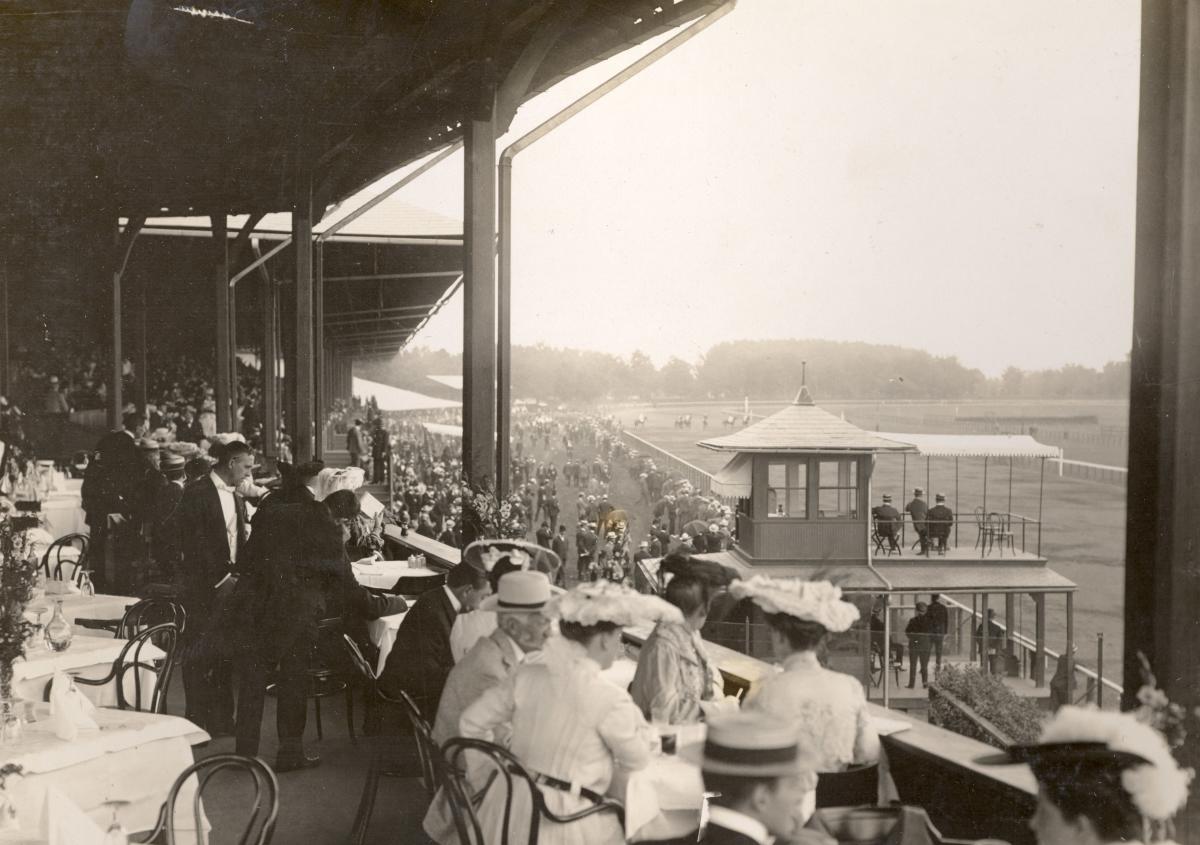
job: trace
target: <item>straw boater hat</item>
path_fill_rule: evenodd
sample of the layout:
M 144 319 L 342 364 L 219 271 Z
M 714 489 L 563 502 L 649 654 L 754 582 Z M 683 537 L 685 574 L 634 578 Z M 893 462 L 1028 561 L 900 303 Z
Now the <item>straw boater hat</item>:
M 582 584 L 555 598 L 547 607 L 547 612 L 563 621 L 588 626 L 606 622 L 625 627 L 662 621 L 680 623 L 684 620 L 679 609 L 654 596 L 642 594 L 624 585 L 609 581 L 599 581 Z
M 754 713 L 740 713 L 709 721 L 703 745 L 697 744 L 680 749 L 679 756 L 699 766 L 703 772 L 720 775 L 763 779 L 808 774 L 816 786 L 815 761 L 803 752 L 799 744 L 794 726 Z
M 730 593 L 737 599 L 747 598 L 768 614 L 783 614 L 799 619 L 818 623 L 831 632 L 844 632 L 861 617 L 858 608 L 842 599 L 842 590 L 828 581 L 808 581 L 791 578 L 772 578 L 767 576 L 757 575 L 747 580 L 737 581 L 730 585 Z
M 553 596 L 553 589 L 546 574 L 535 571 L 515 571 L 504 574 L 499 581 L 497 593 L 484 599 L 479 610 L 500 613 L 529 613 L 542 611 Z
M 923 488 L 919 487 L 915 487 L 912 494 L 919 496 L 924 494 Z
M 935 502 L 941 503 L 945 502 L 945 495 L 940 493 L 935 495 Z
M 891 494 L 883 494 L 882 499 L 883 503 L 887 504 L 891 503 L 892 499 Z
M 988 764 L 1029 763 L 1037 780 L 1054 783 L 1067 779 L 1078 781 L 1082 778 L 1104 780 L 1116 783 L 1129 795 L 1134 806 L 1145 819 L 1161 821 L 1171 818 L 1187 801 L 1191 771 L 1180 768 L 1162 734 L 1130 713 L 1111 712 L 1068 705 L 1060 708 L 1045 726 L 1038 744 L 1011 745 L 1004 753 L 980 758 L 977 762 Z

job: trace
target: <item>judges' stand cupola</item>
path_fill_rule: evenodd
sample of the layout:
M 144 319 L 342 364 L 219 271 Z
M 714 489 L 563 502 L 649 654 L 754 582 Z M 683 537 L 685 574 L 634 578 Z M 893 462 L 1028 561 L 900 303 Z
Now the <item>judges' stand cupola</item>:
M 870 480 L 875 453 L 913 451 L 910 445 L 882 438 L 817 407 L 806 385 L 801 387 L 795 399 L 782 410 L 733 434 L 699 442 L 702 447 L 735 454 L 714 479 L 714 492 L 743 499 L 737 518 L 738 552 L 750 563 L 791 563 L 866 564 L 870 559 Z

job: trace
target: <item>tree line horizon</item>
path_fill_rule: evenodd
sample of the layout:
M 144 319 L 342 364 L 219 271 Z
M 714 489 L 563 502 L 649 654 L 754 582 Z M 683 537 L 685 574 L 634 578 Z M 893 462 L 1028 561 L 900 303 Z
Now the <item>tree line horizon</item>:
M 512 395 L 569 401 L 710 399 L 729 400 L 780 400 L 793 398 L 801 383 L 803 364 L 807 363 L 807 384 L 816 398 L 894 400 L 917 399 L 1128 399 L 1130 360 L 1112 361 L 1097 369 L 1072 363 L 1055 369 L 1027 370 L 1011 366 L 995 378 L 963 365 L 955 356 L 937 356 L 921 349 L 861 342 L 798 339 L 725 341 L 712 346 L 695 364 L 673 355 L 660 368 L 641 350 L 626 356 L 597 351 L 538 345 L 512 347 Z M 444 350 L 419 348 L 406 350 L 390 361 L 355 365 L 358 376 L 426 393 L 439 393 L 438 385 L 426 376 L 461 373 L 462 355 Z

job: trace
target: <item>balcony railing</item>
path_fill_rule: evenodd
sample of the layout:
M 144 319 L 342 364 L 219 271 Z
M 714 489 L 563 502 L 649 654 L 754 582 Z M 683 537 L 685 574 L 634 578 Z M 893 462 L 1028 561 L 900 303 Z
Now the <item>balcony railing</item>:
M 945 548 L 963 551 L 969 541 L 973 549 L 982 557 L 1003 557 L 1007 553 L 1016 553 L 1041 555 L 1041 521 L 1019 513 L 994 511 L 985 513 L 981 507 L 972 512 L 957 514 L 953 524 L 931 519 L 926 521 L 929 539 L 929 556 L 933 557 L 939 554 L 937 538 L 940 528 L 946 535 Z M 901 555 L 914 554 L 919 536 L 910 520 L 903 518 L 896 526 Z M 882 545 L 883 551 L 876 551 L 876 555 L 886 555 L 890 545 L 884 537 Z M 876 534 L 882 537 L 881 525 L 877 519 L 874 525 Z

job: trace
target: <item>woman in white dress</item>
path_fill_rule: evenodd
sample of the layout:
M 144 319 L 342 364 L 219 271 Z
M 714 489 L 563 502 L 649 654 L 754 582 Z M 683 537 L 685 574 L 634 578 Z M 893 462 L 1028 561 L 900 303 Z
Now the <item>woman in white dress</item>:
M 490 741 L 498 727 L 508 724 L 511 729 L 510 750 L 538 780 L 547 805 L 555 814 L 569 814 L 585 808 L 610 787 L 616 766 L 635 771 L 648 765 L 657 737 L 627 692 L 600 675 L 623 653 L 622 627 L 665 619 L 680 620 L 679 610 L 654 597 L 641 595 L 624 586 L 604 581 L 582 585 L 556 599 L 546 610 L 559 619 L 560 635 L 547 641 L 541 662 L 523 664 L 506 682 L 485 692 L 460 718 L 461 735 Z M 618 845 L 625 842 L 624 831 L 614 812 L 601 812 L 565 826 L 541 820 L 538 842 L 553 845 Z M 505 798 L 502 781 L 490 787 L 477 812 L 488 842 L 500 842 Z M 515 786 L 508 842 L 523 842 L 528 840 L 532 801 L 526 788 Z
M 1037 744 L 1012 746 L 1005 753 L 980 759 L 981 764 L 1029 763 L 1039 784 L 1038 807 L 1029 823 L 1040 845 L 1107 845 L 1169 841 L 1171 817 L 1187 803 L 1190 772 L 1178 766 L 1164 737 L 1142 719 L 1149 717 L 1149 706 L 1133 713 L 1118 713 L 1065 705 L 1047 723 Z
M 860 616 L 857 607 L 842 600 L 841 590 L 828 582 L 758 577 L 732 583 L 730 593 L 736 598 L 747 598 L 764 611 L 775 656 L 781 660 L 782 671 L 766 680 L 748 698 L 745 708 L 765 713 L 795 726 L 802 746 L 817 759 L 819 772 L 838 772 L 853 764 L 877 762 L 880 749 L 879 738 L 870 721 L 864 689 L 857 678 L 822 667 L 816 653 L 829 632 L 845 632 Z M 805 820 L 815 808 L 815 788 L 807 796 L 800 812 Z

